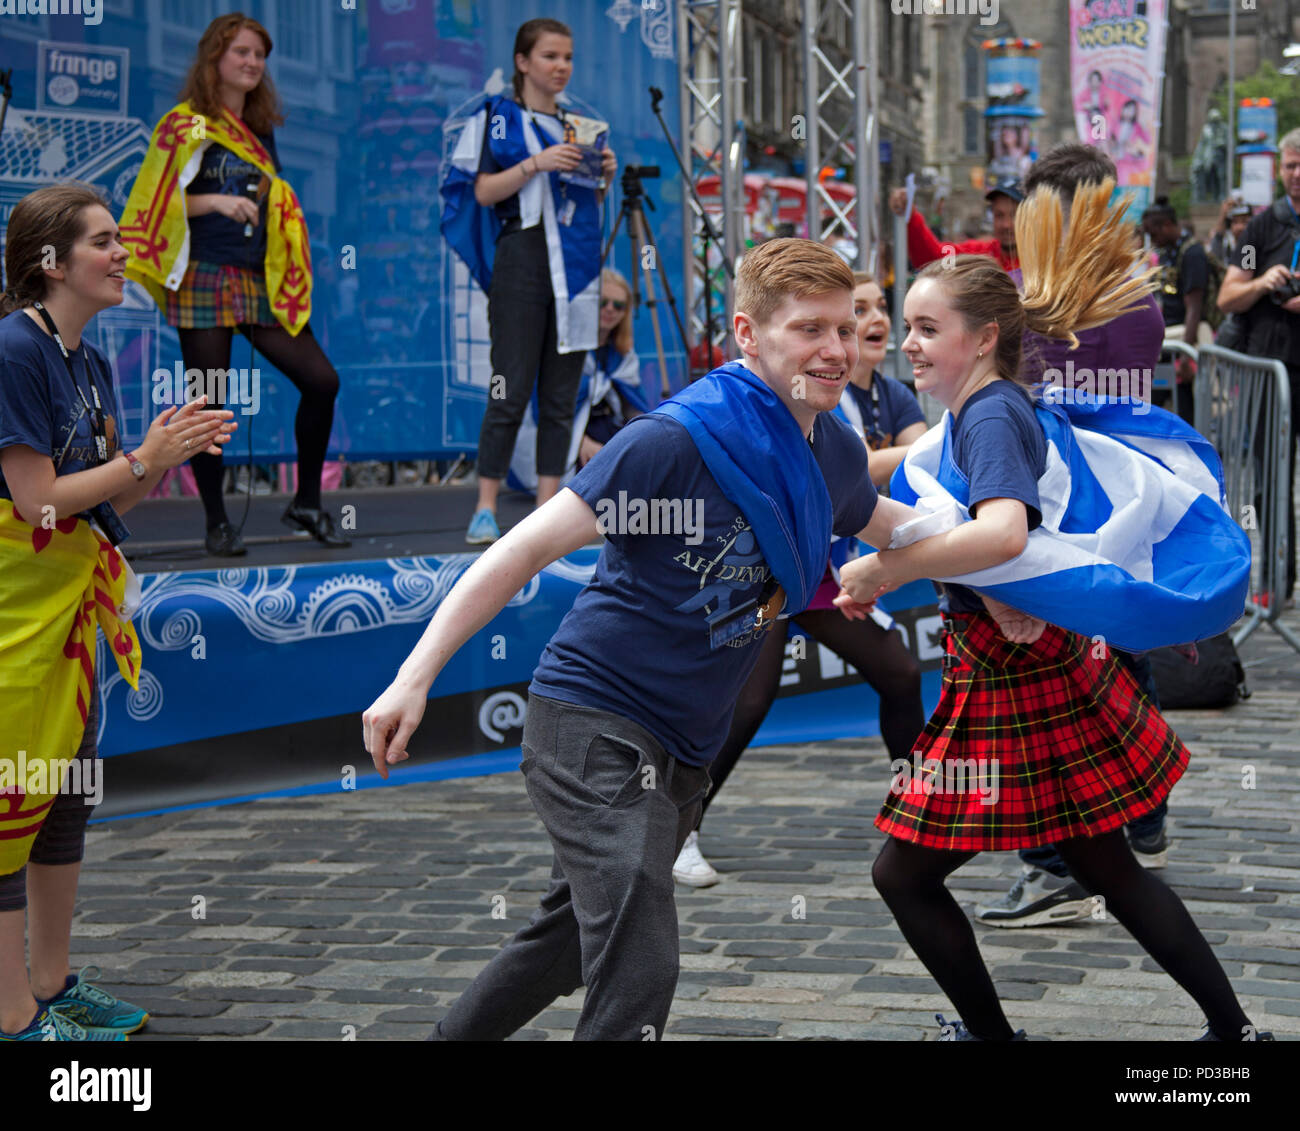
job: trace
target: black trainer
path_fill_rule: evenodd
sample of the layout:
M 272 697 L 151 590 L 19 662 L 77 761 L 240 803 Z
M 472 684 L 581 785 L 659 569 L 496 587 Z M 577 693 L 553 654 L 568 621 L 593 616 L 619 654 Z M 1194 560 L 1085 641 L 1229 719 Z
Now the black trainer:
M 239 535 L 228 521 L 208 530 L 205 537 L 205 545 L 207 553 L 212 556 L 227 557 L 242 556 L 248 552 Z
M 1141 837 L 1129 833 L 1128 840 L 1135 857 L 1142 866 L 1149 869 L 1160 869 L 1166 867 L 1169 842 L 1163 825 L 1154 835 Z
M 1248 1027 L 1239 1039 L 1243 1041 L 1276 1041 L 1271 1031 L 1258 1031 Z M 1195 1041 L 1221 1042 L 1221 1038 L 1214 1035 L 1207 1022 L 1205 1026 L 1206 1032 Z
M 296 501 L 291 503 L 282 516 L 282 522 L 288 526 L 301 529 L 326 546 L 338 548 L 351 546 L 351 540 L 337 532 L 331 515 L 323 509 L 302 507 Z
M 937 1039 L 941 1041 L 984 1041 L 970 1032 L 960 1019 L 953 1022 L 947 1022 L 942 1014 L 936 1013 L 935 1017 L 941 1028 L 941 1034 Z M 1019 1029 L 1013 1035 L 1011 1041 L 1028 1041 L 1025 1029 Z

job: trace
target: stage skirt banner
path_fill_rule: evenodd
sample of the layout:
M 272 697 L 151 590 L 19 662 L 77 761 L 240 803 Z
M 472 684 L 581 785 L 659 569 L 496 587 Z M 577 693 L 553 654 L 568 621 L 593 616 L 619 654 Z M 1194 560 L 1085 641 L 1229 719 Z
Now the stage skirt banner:
M 1079 140 L 1106 150 L 1116 163 L 1119 191 L 1132 193 L 1131 215 L 1135 218 L 1152 202 L 1164 66 L 1168 0 L 1070 0 L 1070 54 L 1071 88 Z
M 142 600 L 134 619 L 143 655 L 138 691 L 126 684 L 100 643 L 101 754 L 109 759 L 106 796 L 97 818 L 265 796 L 335 791 L 381 784 L 363 747 L 360 714 L 386 688 L 443 598 L 478 556 L 468 554 L 141 575 Z M 488 625 L 467 642 L 436 681 L 408 762 L 391 774 L 390 783 L 497 772 L 517 766 L 530 679 L 546 643 L 594 570 L 598 550 L 588 547 L 552 564 L 526 585 Z M 788 644 L 780 696 L 756 742 L 793 742 L 877 734 L 878 699 L 857 673 L 829 651 L 796 635 Z M 942 647 L 933 587 L 919 582 L 888 597 L 897 627 L 922 664 L 926 705 L 937 702 Z M 864 757 L 885 759 L 879 744 L 864 744 Z

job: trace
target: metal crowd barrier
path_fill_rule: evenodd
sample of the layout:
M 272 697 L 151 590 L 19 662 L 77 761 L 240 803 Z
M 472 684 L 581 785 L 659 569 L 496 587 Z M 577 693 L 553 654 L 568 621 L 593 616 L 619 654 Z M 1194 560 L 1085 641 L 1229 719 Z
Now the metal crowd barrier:
M 1168 409 L 1178 415 L 1180 414 L 1180 386 L 1175 377 L 1175 360 L 1157 362 L 1152 378 L 1152 392 L 1167 390 L 1172 391 L 1172 402 Z M 1162 345 L 1162 359 L 1165 353 L 1181 354 L 1197 361 L 1197 349 L 1180 339 L 1166 338 Z
M 1223 462 L 1228 511 L 1245 528 L 1251 539 L 1253 554 L 1251 592 L 1244 623 L 1232 636 L 1237 646 L 1262 625 L 1267 625 L 1300 652 L 1300 638 L 1281 621 L 1291 551 L 1288 508 L 1290 501 L 1288 476 L 1295 474 L 1290 462 L 1292 408 L 1287 370 L 1281 361 L 1250 356 L 1207 344 L 1190 353 L 1199 360 L 1194 387 L 1195 428 L 1213 443 Z M 1166 340 L 1165 348 L 1186 345 Z

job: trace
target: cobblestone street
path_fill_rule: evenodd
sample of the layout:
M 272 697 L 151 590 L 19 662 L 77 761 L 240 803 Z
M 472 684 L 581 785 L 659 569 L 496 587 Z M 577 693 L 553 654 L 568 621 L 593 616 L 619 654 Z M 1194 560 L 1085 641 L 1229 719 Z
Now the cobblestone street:
M 290 800 L 274 800 L 105 823 L 92 827 L 74 937 L 74 963 L 101 966 L 104 985 L 153 1012 L 148 1028 L 134 1038 L 421 1039 L 502 941 L 527 920 L 550 872 L 550 850 L 516 772 L 496 776 Z M 746 754 L 706 823 L 700 846 L 725 879 L 707 890 L 676 889 L 681 926 L 682 970 L 668 1038 L 935 1039 L 935 1011 L 954 1012 L 904 942 L 870 881 L 870 865 L 883 839 L 871 822 L 888 787 L 887 757 L 878 739 L 756 749 Z M 1254 695 L 1230 710 L 1168 713 L 1194 758 L 1171 800 L 1171 852 L 1164 878 L 1179 891 L 1223 962 L 1255 1023 L 1285 1039 L 1300 1032 L 1300 659 L 1273 634 L 1261 629 L 1242 649 Z M 976 929 L 1011 1018 L 1033 1038 L 1183 1041 L 1199 1036 L 1203 1017 L 1114 920 L 1027 931 Z M 964 906 L 1007 888 L 1019 867 L 1013 854 L 985 854 L 955 873 L 953 887 Z M 521 1039 L 568 1039 L 581 1004 L 580 992 L 541 1014 Z M 1242 789 L 1244 766 L 1255 767 L 1256 789 Z M 199 895 L 207 917 L 192 916 Z

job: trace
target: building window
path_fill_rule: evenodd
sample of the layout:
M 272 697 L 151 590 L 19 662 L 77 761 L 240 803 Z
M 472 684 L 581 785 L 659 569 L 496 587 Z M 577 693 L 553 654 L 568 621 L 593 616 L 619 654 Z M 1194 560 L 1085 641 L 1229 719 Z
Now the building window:
M 978 154 L 981 150 L 981 127 L 982 113 L 977 108 L 968 106 L 963 111 L 963 153 L 969 155 Z
M 201 30 L 206 28 L 212 17 L 210 10 L 210 0 L 163 0 L 162 15 L 165 21 L 177 25 Z
M 331 59 L 335 72 L 345 76 L 351 76 L 353 67 L 353 28 L 356 15 L 340 9 L 333 12 L 331 23 Z
M 302 63 L 314 63 L 318 57 L 319 23 L 320 8 L 309 0 L 277 0 L 275 46 L 277 51 L 282 51 L 286 57 Z
M 963 97 L 968 100 L 978 100 L 984 97 L 984 80 L 983 73 L 984 53 L 978 43 L 968 39 L 964 47 L 964 78 Z

